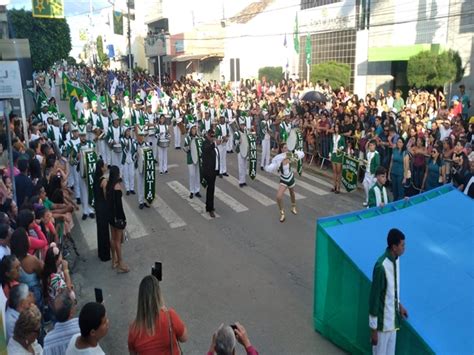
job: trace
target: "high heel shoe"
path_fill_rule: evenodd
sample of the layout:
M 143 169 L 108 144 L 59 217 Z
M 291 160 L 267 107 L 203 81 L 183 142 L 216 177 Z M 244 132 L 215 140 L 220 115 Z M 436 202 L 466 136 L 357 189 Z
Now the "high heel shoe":
M 296 204 L 292 204 L 291 212 L 295 215 L 297 215 L 297 213 Z
M 280 222 L 284 222 L 286 217 L 285 218 L 285 214 L 284 210 L 280 210 Z

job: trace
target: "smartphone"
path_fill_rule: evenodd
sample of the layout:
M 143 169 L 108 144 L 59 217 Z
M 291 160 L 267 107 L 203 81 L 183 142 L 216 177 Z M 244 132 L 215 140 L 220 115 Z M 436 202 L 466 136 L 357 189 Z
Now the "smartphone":
M 159 280 L 157 281 L 162 281 L 162 263 L 160 262 L 155 262 L 154 266 L 152 267 L 151 274 L 157 278 Z
M 96 288 L 94 289 L 95 293 L 95 298 L 97 303 L 103 303 L 103 296 L 102 289 L 98 288 Z

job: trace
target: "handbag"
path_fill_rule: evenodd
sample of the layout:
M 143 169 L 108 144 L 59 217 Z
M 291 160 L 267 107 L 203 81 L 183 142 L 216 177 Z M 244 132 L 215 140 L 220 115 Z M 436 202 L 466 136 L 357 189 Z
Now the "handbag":
M 114 216 L 114 227 L 118 229 L 123 230 L 127 227 L 126 226 L 127 223 L 125 219 L 118 218 Z M 114 207 L 114 213 L 116 209 L 115 198 L 115 193 L 113 197 Z
M 173 355 L 173 343 L 175 338 L 173 334 L 171 317 L 168 310 L 166 310 L 167 318 L 168 318 L 169 328 L 170 347 L 170 355 Z M 178 345 L 179 354 L 183 354 L 179 341 L 176 338 L 176 341 Z

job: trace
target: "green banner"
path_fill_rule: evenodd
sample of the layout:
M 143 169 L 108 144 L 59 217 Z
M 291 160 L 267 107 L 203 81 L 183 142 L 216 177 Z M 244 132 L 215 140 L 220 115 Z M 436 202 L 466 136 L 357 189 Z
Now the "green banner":
M 298 128 L 298 130 L 296 130 L 297 137 L 297 141 L 296 145 L 295 150 L 303 150 L 303 137 L 301 132 Z M 298 159 L 297 167 L 297 171 L 300 176 L 302 175 L 303 162 L 302 159 Z
M 119 11 L 113 11 L 113 18 L 114 34 L 121 35 L 125 34 L 124 33 L 123 28 L 123 13 Z
M 97 96 L 95 92 L 85 83 L 82 83 L 82 85 L 84 89 L 84 91 L 89 101 L 89 102 L 96 101 L 97 101 Z
M 207 182 L 203 176 L 202 169 L 202 154 L 203 138 L 199 137 L 196 137 L 196 143 L 198 152 L 199 162 L 199 168 L 201 181 L 201 185 L 205 188 L 207 187 Z
M 60 19 L 64 18 L 64 0 L 32 0 L 32 16 L 39 18 L 53 18 Z
M 350 192 L 357 189 L 358 178 L 359 162 L 358 160 L 351 157 L 345 154 L 344 154 L 343 158 L 342 167 L 342 183 L 347 191 Z
M 148 203 L 152 203 L 155 197 L 155 167 L 154 160 L 153 151 L 150 147 L 150 149 L 144 149 L 144 180 L 145 178 L 144 185 L 144 192 L 145 198 Z
M 95 203 L 94 196 L 93 184 L 94 186 L 94 176 L 96 168 L 97 156 L 95 151 L 89 151 L 85 153 L 86 165 L 86 175 L 88 190 L 88 202 L 91 207 L 94 207 Z
M 252 180 L 255 179 L 256 175 L 257 158 L 256 139 L 254 135 L 252 134 L 248 134 L 247 137 L 248 137 L 249 147 L 249 176 Z

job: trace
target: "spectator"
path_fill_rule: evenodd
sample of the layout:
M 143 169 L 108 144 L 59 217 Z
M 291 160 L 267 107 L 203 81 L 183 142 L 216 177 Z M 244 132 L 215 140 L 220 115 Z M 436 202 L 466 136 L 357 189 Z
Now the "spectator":
M 10 198 L 8 198 L 4 203 L 2 207 L 3 211 L 3 212 L 7 214 L 9 218 L 9 222 L 10 226 L 12 229 L 16 229 L 17 225 L 16 220 L 18 212 L 18 209 L 16 204 L 14 200 Z
M 57 322 L 54 327 L 46 336 L 44 340 L 44 355 L 60 355 L 65 354 L 66 350 L 71 339 L 75 334 L 80 333 L 79 322 L 77 317 L 74 317 L 76 310 L 76 301 L 72 291 L 63 288 L 58 294 L 54 301 L 53 308 L 54 315 Z
M 130 354 L 150 355 L 155 354 L 180 354 L 178 342 L 186 342 L 188 337 L 187 329 L 180 317 L 172 308 L 167 308 L 164 303 L 158 280 L 153 275 L 148 275 L 142 279 L 139 288 L 138 302 L 136 318 L 129 328 L 128 343 Z
M 10 245 L 11 236 L 10 227 L 8 224 L 2 223 L 0 225 L 0 260 L 2 260 L 4 256 L 10 255 L 11 254 Z M 0 213 L 6 216 L 5 213 L 1 212 Z
M 37 355 L 44 354 L 41 345 L 36 341 L 41 331 L 41 314 L 38 308 L 33 303 L 29 308 L 22 310 L 15 325 L 13 337 L 9 339 L 7 350 L 8 354 L 23 355 L 29 355 L 33 354 Z
M 62 289 L 67 289 L 73 291 L 73 286 L 69 272 L 68 262 L 62 258 L 61 252 L 55 243 L 51 243 L 50 247 L 47 252 L 45 258 L 42 279 L 44 303 L 51 309 L 53 309 L 55 298 Z
M 109 325 L 109 321 L 106 315 L 105 307 L 101 304 L 94 302 L 90 302 L 82 307 L 79 317 L 79 323 L 80 333 L 73 335 L 66 350 L 66 355 L 78 355 L 82 354 L 93 355 L 105 355 L 105 354 L 99 344 L 100 340 L 107 335 Z
M 28 160 L 22 159 L 18 161 L 18 167 L 20 174 L 15 177 L 15 184 L 17 196 L 17 201 L 20 206 L 30 198 L 33 196 L 34 186 L 32 180 L 27 176 L 28 171 L 28 167 L 29 163 Z
M 19 284 L 20 272 L 20 262 L 15 255 L 6 255 L 0 262 L 0 280 L 4 294 L 7 299 L 9 298 L 11 288 Z
M 15 325 L 18 319 L 21 312 L 26 309 L 30 308 L 31 305 L 34 304 L 34 297 L 32 293 L 28 290 L 28 286 L 25 284 L 19 284 L 12 287 L 10 291 L 10 296 L 8 300 L 8 305 L 5 314 L 5 319 L 7 342 L 14 333 Z
M 43 258 L 47 250 L 48 242 L 40 226 L 36 222 L 34 213 L 28 209 L 24 209 L 19 212 L 18 217 L 18 228 L 23 228 L 28 231 L 29 247 L 28 253 L 32 255 L 38 250 Z
M 257 351 L 252 345 L 248 337 L 246 330 L 243 325 L 238 322 L 231 326 L 225 326 L 221 325 L 212 338 L 212 342 L 209 350 L 207 355 L 234 355 L 236 352 L 235 348 L 236 346 L 236 339 L 245 349 L 247 355 L 258 355 Z
M 42 308 L 42 293 L 40 281 L 40 276 L 43 270 L 43 262 L 35 256 L 28 254 L 29 244 L 28 236 L 24 228 L 19 228 L 12 233 L 11 246 L 12 253 L 19 259 L 21 264 L 20 275 L 20 282 L 27 284 L 29 289 L 34 295 L 36 303 L 41 310 Z

